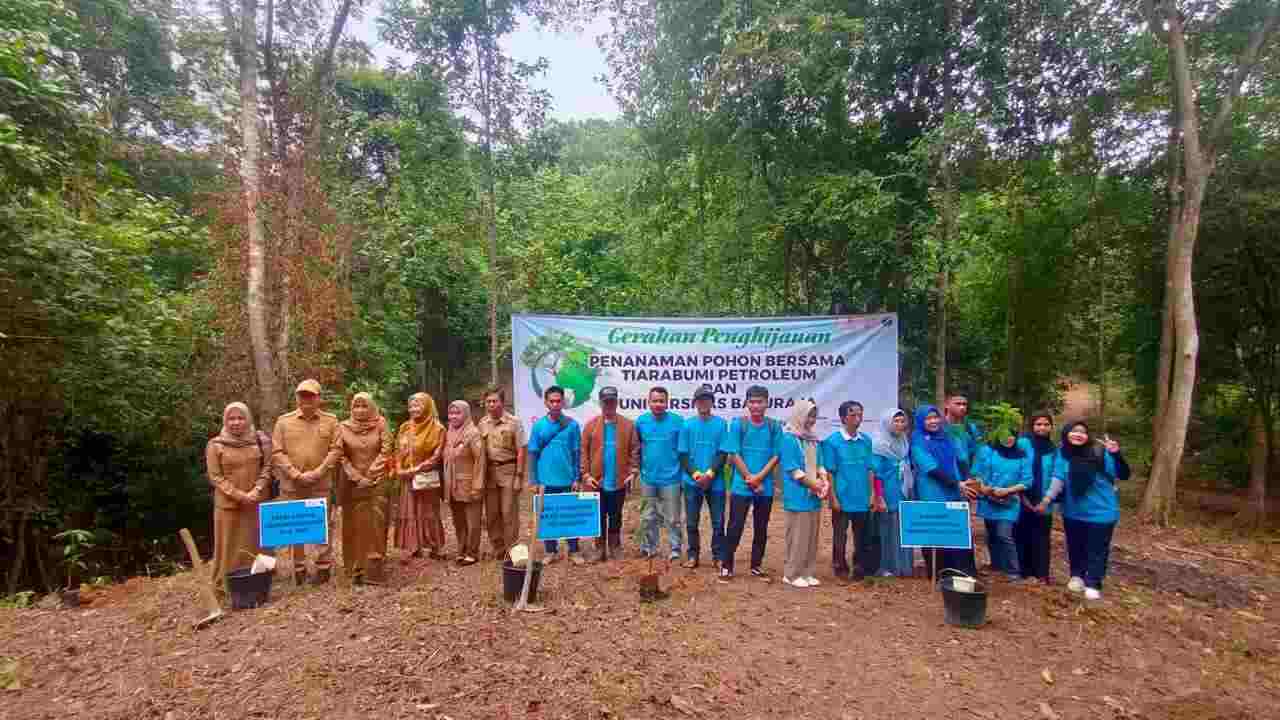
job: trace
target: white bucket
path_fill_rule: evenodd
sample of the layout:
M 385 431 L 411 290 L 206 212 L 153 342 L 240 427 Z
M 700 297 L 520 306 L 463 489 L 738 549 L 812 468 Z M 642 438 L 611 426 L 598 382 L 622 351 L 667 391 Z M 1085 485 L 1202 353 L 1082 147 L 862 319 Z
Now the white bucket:
M 514 567 L 523 567 L 527 564 L 529 557 L 529 549 L 527 545 L 519 544 L 512 547 L 509 552 L 509 556 Z

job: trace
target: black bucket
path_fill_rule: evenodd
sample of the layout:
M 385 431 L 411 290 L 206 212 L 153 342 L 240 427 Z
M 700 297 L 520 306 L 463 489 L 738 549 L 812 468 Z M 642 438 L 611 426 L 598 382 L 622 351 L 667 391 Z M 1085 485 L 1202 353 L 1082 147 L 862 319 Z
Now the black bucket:
M 981 582 L 975 582 L 974 591 L 964 591 L 955 589 L 953 585 L 954 577 L 944 577 L 939 580 L 938 584 L 943 596 L 945 622 L 950 625 L 973 628 L 982 626 L 986 621 L 987 594 Z
M 226 577 L 232 609 L 246 609 L 255 608 L 266 604 L 269 599 L 274 572 L 251 573 L 251 568 L 243 568 L 227 573 Z
M 504 599 L 510 603 L 515 603 L 520 597 L 526 572 L 525 568 L 514 566 L 509 559 L 504 561 L 502 568 L 503 572 L 503 591 Z M 528 598 L 528 602 L 536 601 L 538 585 L 542 566 L 542 561 L 534 561 Z

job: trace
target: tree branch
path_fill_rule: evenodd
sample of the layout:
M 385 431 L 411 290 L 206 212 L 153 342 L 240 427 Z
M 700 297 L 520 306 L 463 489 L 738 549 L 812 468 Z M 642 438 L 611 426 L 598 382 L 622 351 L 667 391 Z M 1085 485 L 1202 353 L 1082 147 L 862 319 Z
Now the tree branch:
M 353 4 L 353 0 L 343 0 L 334 18 L 325 51 L 315 68 L 312 80 L 317 99 L 332 70 L 336 47 L 341 38 L 346 22 Z
M 1252 31 L 1247 45 L 1240 57 L 1229 84 L 1226 96 L 1223 100 L 1205 138 L 1205 144 L 1210 150 L 1220 141 L 1232 114 L 1234 104 L 1244 82 L 1257 64 L 1261 49 L 1280 24 L 1280 2 L 1271 4 L 1269 12 L 1263 23 Z

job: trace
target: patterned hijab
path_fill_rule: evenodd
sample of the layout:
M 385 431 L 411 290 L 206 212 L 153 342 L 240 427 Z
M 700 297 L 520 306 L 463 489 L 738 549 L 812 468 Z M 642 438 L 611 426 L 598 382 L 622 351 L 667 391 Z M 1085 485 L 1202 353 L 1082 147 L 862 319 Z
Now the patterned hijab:
M 257 440 L 252 414 L 247 405 L 241 402 L 232 402 L 225 407 L 222 416 L 222 426 L 220 432 L 213 440 L 227 447 L 241 448 L 256 444 Z M 246 419 L 245 429 L 238 435 L 232 433 L 228 426 L 228 419 L 232 411 L 240 411 Z
M 906 431 L 898 434 L 893 433 L 893 422 L 899 416 L 907 418 L 906 412 L 894 407 L 882 414 L 880 421 L 880 432 L 873 444 L 873 453 L 897 462 L 899 470 L 899 477 L 903 496 L 909 499 L 914 496 L 914 475 L 910 461 L 910 445 Z
M 456 427 L 450 422 L 447 432 L 446 447 L 446 455 L 456 455 L 461 446 L 470 441 L 475 434 L 479 432 L 473 421 L 472 414 L 472 408 L 466 400 L 455 400 L 448 405 L 450 410 L 460 410 L 462 417 L 460 424 Z
M 422 392 L 409 397 L 410 404 L 415 399 L 422 400 L 425 406 L 422 420 L 409 419 L 400 425 L 397 441 L 397 457 L 402 468 L 407 468 L 424 461 L 431 457 L 441 445 L 445 437 L 445 428 L 439 419 L 437 409 L 433 399 L 429 394 Z

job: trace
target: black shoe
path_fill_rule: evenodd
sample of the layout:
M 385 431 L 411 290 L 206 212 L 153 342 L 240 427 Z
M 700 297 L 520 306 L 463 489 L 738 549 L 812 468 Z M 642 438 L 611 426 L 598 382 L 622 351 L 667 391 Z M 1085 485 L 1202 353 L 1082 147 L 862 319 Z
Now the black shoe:
M 754 567 L 750 569 L 750 573 L 753 577 L 762 578 L 766 579 L 770 577 L 769 573 L 761 567 Z
M 717 580 L 721 584 L 729 584 L 733 577 L 733 571 L 727 568 L 721 567 Z

